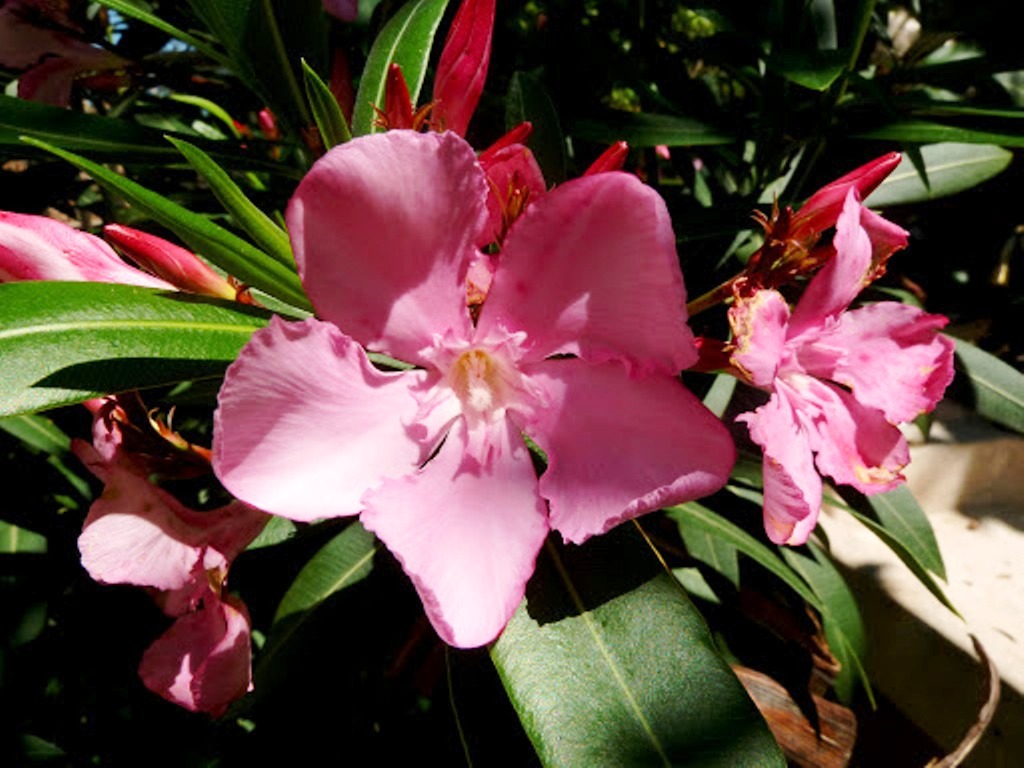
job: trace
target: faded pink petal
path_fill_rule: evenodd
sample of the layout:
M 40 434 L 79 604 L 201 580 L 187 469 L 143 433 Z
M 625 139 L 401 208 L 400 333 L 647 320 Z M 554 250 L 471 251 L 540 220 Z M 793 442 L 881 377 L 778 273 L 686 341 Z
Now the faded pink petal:
M 230 704 L 251 690 L 251 661 L 250 620 L 244 605 L 232 597 L 221 599 L 209 591 L 202 608 L 181 617 L 147 649 L 140 663 L 139 674 L 147 688 L 169 701 L 194 712 L 203 712 L 217 717 L 224 713 Z
M 327 12 L 341 20 L 349 22 L 355 21 L 358 17 L 358 0 L 323 0 L 324 7 Z
M 763 448 L 764 526 L 769 539 L 777 544 L 799 545 L 804 543 L 815 526 L 820 512 L 822 493 L 821 479 L 815 467 L 809 437 L 800 414 L 803 408 L 800 396 L 783 382 L 766 404 L 752 412 L 740 415 L 737 420 L 747 423 L 752 440 Z
M 414 583 L 433 626 L 447 643 L 460 647 L 475 647 L 491 641 L 499 634 L 522 599 L 539 549 L 548 531 L 544 505 L 536 490 L 536 477 L 528 452 L 516 430 L 504 421 L 491 428 L 501 432 L 491 437 L 501 450 L 485 467 L 465 460 L 467 433 L 462 424 L 452 430 L 437 456 L 416 473 L 397 480 L 389 480 L 365 496 L 366 509 L 361 519 L 395 554 Z
M 463 0 L 453 21 L 438 63 L 433 93 L 433 119 L 437 130 L 449 130 L 463 137 L 479 101 L 486 78 L 490 58 L 492 33 L 495 16 L 495 0 Z
M 233 300 L 237 297 L 237 291 L 223 278 L 192 252 L 156 236 L 123 225 L 111 224 L 104 227 L 104 236 L 136 263 L 152 273 L 185 291 Z
M 0 211 L 0 282 L 35 280 L 87 281 L 121 283 L 174 290 L 174 286 L 128 265 L 101 239 L 46 217 Z
M 811 238 L 833 226 L 843 210 L 848 195 L 854 190 L 860 199 L 865 199 L 900 163 L 902 156 L 897 152 L 890 152 L 850 172 L 815 192 L 804 204 L 794 217 L 791 235 L 796 241 Z
M 618 364 L 593 365 L 574 359 L 549 360 L 531 367 L 531 378 L 545 393 L 550 403 L 523 427 L 547 453 L 549 466 L 540 479 L 540 492 L 550 503 L 551 527 L 561 533 L 566 542 L 580 543 L 624 521 L 656 509 L 705 496 L 720 489 L 727 480 L 735 459 L 735 448 L 724 426 L 675 378 L 661 375 L 631 380 Z
M 954 374 L 953 365 L 954 344 L 950 339 L 936 332 L 949 322 L 945 316 L 928 314 L 915 307 L 893 301 L 868 305 L 842 314 L 834 327 L 814 341 L 814 347 L 832 349 L 836 353 L 830 364 L 809 370 L 813 375 L 838 382 L 850 388 L 858 402 L 881 411 L 892 424 L 911 421 L 922 413 L 932 410 L 942 397 Z
M 661 198 L 631 174 L 605 173 L 570 181 L 549 192 L 540 204 L 530 207 L 510 231 L 502 253 L 499 269 L 477 324 L 483 334 L 496 325 L 528 332 L 532 361 L 560 353 L 576 354 L 589 362 L 620 361 L 635 373 L 675 373 L 693 363 L 697 357 L 693 336 L 686 322 L 685 293 L 668 212 Z
M 804 389 L 801 393 L 804 418 L 814 422 L 814 429 L 809 429 L 809 436 L 819 470 L 839 483 L 851 485 L 867 495 L 894 489 L 904 480 L 901 471 L 910 461 L 909 451 L 905 440 L 899 430 L 887 421 L 881 411 L 862 405 L 851 394 L 836 386 L 808 377 Z
M 215 417 L 213 469 L 231 493 L 266 511 L 301 521 L 359 513 L 362 493 L 385 477 L 407 475 L 427 457 L 410 425 L 419 406 L 409 390 L 425 380 L 422 372 L 385 373 L 373 368 L 360 347 L 331 324 L 311 319 L 298 323 L 287 323 L 275 317 L 268 328 L 258 331 L 226 373 Z
M 732 363 L 741 369 L 755 386 L 770 387 L 775 379 L 784 355 L 784 346 L 790 313 L 789 308 L 781 294 L 773 290 L 761 290 L 748 299 L 736 301 L 729 311 L 729 322 L 733 330 L 735 350 L 732 355 Z
M 337 146 L 320 159 L 300 184 L 288 208 L 287 219 L 300 276 L 319 317 L 335 323 L 365 347 L 411 362 L 420 362 L 419 352 L 431 342 L 430 332 L 449 329 L 468 336 L 470 325 L 466 304 L 465 279 L 483 228 L 487 225 L 487 184 L 470 146 L 454 135 L 390 130 L 373 141 L 354 141 Z
M 857 198 L 855 191 L 851 189 L 837 223 L 834 241 L 835 254 L 810 282 L 793 312 L 789 325 L 788 338 L 793 338 L 810 329 L 819 327 L 827 320 L 836 316 L 845 309 L 870 281 L 873 248 L 867 232 L 861 224 L 861 215 L 864 208 Z

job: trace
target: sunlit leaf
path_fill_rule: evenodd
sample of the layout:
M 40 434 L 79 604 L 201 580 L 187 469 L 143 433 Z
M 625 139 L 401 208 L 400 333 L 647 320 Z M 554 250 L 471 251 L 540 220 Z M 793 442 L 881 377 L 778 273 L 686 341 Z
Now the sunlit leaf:
M 642 766 L 785 766 L 785 761 L 756 709 L 719 653 L 701 616 L 634 527 L 627 525 L 575 548 L 549 544 L 542 553 L 525 599 L 490 652 L 514 708 L 543 765 L 586 768 Z
M 921 120 L 905 120 L 884 125 L 868 131 L 856 134 L 856 138 L 876 140 L 885 140 L 924 144 L 949 142 L 1017 147 L 1024 147 L 1024 136 L 1019 132 L 1008 133 L 987 131 L 956 126 Z
M 23 282 L 0 284 L 0 390 L 0 416 L 16 415 L 81 401 L 104 394 L 189 379 L 219 376 L 252 334 L 268 322 L 269 313 L 253 307 L 183 294 L 123 285 L 87 283 Z
M 916 203 L 956 194 L 980 184 L 1004 171 L 1012 158 L 1011 153 L 997 146 L 943 143 L 920 147 L 920 154 L 926 168 L 928 184 L 924 182 L 913 163 L 904 161 L 865 201 L 866 205 L 879 208 Z
M 963 340 L 956 339 L 956 357 L 973 390 L 975 410 L 981 415 L 1003 426 L 1024 434 L 1024 374 L 998 358 Z
M 909 553 L 923 566 L 945 580 L 946 574 L 942 558 L 930 522 L 911 492 L 904 484 L 890 492 L 868 496 L 866 500 L 878 517 L 880 522 L 893 536 L 901 541 Z
M 302 63 L 305 89 L 309 105 L 323 142 L 324 148 L 328 150 L 351 139 L 351 134 L 343 113 L 335 97 L 328 86 L 304 60 Z

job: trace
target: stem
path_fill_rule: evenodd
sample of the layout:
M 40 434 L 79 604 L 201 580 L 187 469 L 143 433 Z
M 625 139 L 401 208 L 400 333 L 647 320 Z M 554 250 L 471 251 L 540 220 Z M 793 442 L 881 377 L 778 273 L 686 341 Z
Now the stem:
M 735 275 L 711 290 L 691 301 L 687 305 L 687 313 L 690 318 L 712 307 L 729 300 L 732 296 L 732 291 L 735 284 L 743 275 L 743 273 Z

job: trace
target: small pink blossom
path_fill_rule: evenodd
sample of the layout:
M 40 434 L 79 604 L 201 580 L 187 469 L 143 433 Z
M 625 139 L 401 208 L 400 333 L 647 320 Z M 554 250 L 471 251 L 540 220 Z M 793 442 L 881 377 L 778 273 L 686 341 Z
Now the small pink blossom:
M 231 563 L 261 531 L 269 517 L 238 501 L 208 512 L 191 510 L 149 480 L 152 458 L 126 449 L 127 415 L 114 398 L 89 403 L 95 414 L 92 444 L 75 440 L 73 452 L 105 485 L 103 493 L 92 505 L 78 541 L 83 566 L 97 582 L 137 585 L 159 590 L 163 611 L 177 620 L 143 655 L 139 676 L 151 691 L 178 705 L 217 716 L 251 688 L 249 618 L 242 602 L 221 592 Z
M 299 272 L 319 318 L 290 323 L 277 319 L 255 335 L 227 372 L 215 416 L 214 469 L 227 488 L 239 498 L 279 515 L 302 521 L 356 514 L 393 552 L 411 577 L 435 630 L 449 643 L 467 648 L 489 642 L 498 634 L 522 599 L 540 546 L 550 529 L 575 544 L 645 512 L 713 492 L 725 484 L 735 452 L 725 428 L 675 378 L 696 357 L 668 212 L 657 194 L 626 173 L 606 173 L 566 182 L 532 205 L 508 231 L 487 297 L 475 322 L 466 301 L 466 276 L 490 222 L 487 177 L 469 145 L 454 133 L 391 132 L 359 138 L 331 150 L 307 174 L 288 207 L 287 218 Z M 416 369 L 387 373 L 369 363 L 364 348 L 412 362 Z M 538 480 L 523 433 L 547 452 L 548 467 Z
M 752 438 L 764 451 L 764 518 L 767 536 L 776 543 L 803 544 L 816 524 L 823 496 L 819 472 L 868 494 L 891 490 L 903 480 L 901 470 L 909 461 L 908 445 L 896 425 L 934 408 L 953 376 L 953 342 L 938 333 L 948 320 L 901 303 L 883 302 L 848 311 L 849 305 L 876 273 L 878 249 L 888 253 L 906 244 L 906 233 L 860 205 L 857 189 L 847 189 L 833 244 L 834 255 L 812 280 L 792 313 L 781 293 L 763 289 L 739 298 L 729 312 L 735 347 L 730 361 L 748 382 L 772 393 L 765 405 L 738 418 L 747 424 Z

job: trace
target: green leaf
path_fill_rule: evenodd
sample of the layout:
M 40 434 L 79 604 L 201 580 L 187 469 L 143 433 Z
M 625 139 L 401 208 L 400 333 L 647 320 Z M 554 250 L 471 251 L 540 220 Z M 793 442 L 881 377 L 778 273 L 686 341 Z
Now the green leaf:
M 1024 374 L 998 358 L 963 340 L 956 339 L 956 356 L 973 389 L 975 410 L 982 416 L 1019 433 L 1024 433 Z
M 294 522 L 286 518 L 278 516 L 272 516 L 258 536 L 247 546 L 246 551 L 273 546 L 288 540 L 294 535 L 297 529 Z
M 372 562 L 375 550 L 375 538 L 358 521 L 354 521 L 331 539 L 310 559 L 293 582 L 280 602 L 274 618 L 275 625 L 297 615 L 306 613 L 333 594 L 366 578 L 372 570 Z
M 225 209 L 262 250 L 288 269 L 295 270 L 295 261 L 287 234 L 260 209 L 248 199 L 244 193 L 225 171 L 219 166 L 201 149 L 185 141 L 168 136 L 167 138 L 184 156 L 201 177 L 205 179 L 213 192 Z
M 27 135 L 65 149 L 86 152 L 93 156 L 120 162 L 138 161 L 169 162 L 177 159 L 179 153 L 165 141 L 165 132 L 123 120 L 86 114 L 3 95 L 0 95 L 0 147 L 15 147 L 20 154 L 38 154 L 35 149 L 26 145 L 22 138 Z M 201 145 L 212 156 L 236 169 L 247 169 L 294 177 L 301 175 L 298 170 L 282 164 L 262 159 L 253 151 L 243 151 L 228 142 L 206 142 Z
M 47 542 L 46 537 L 34 532 L 8 523 L 0 519 L 0 554 L 37 553 L 47 553 Z
M 220 376 L 253 332 L 267 323 L 270 313 L 254 307 L 190 295 L 125 285 L 90 283 L 23 282 L 0 284 L 0 416 L 12 416 L 81 401 L 104 394 L 198 378 Z
M 866 199 L 865 204 L 872 207 L 883 208 L 920 202 L 956 194 L 980 184 L 1004 171 L 1012 158 L 1011 153 L 999 147 L 970 144 L 941 143 L 920 147 L 920 153 L 927 171 L 927 185 L 911 162 L 904 162 Z
M 328 86 L 303 59 L 302 63 L 306 96 L 326 150 L 351 140 L 351 134 L 343 113 L 335 97 Z
M 311 123 L 303 90 L 299 84 L 298 68 L 301 57 L 320 65 L 326 62 L 328 26 L 321 0 L 291 0 L 287 2 L 268 0 L 189 0 L 189 5 L 218 40 L 224 45 L 233 68 L 242 80 L 274 110 L 278 118 L 297 130 Z
M 0 429 L 17 438 L 35 450 L 43 453 L 58 455 L 64 453 L 70 448 L 71 439 L 47 417 L 36 414 L 26 414 L 0 419 Z
M 854 134 L 855 138 L 875 140 L 885 140 L 925 144 L 945 142 L 994 145 L 1009 147 L 1024 147 L 1024 136 L 1019 132 L 1006 133 L 978 130 L 921 120 L 901 120 L 862 133 Z
M 222 227 L 158 194 L 104 167 L 82 157 L 27 137 L 26 142 L 44 149 L 64 159 L 90 174 L 99 184 L 117 193 L 136 208 L 171 230 L 195 251 L 240 280 L 266 293 L 303 309 L 312 308 L 301 287 L 297 273 Z
M 435 35 L 449 0 L 410 0 L 386 24 L 374 42 L 367 59 L 355 101 L 351 133 L 356 137 L 374 132 L 375 107 L 383 108 L 387 75 L 391 63 L 400 64 L 413 104 L 417 104 Z
M 870 530 L 890 548 L 928 590 L 947 608 L 958 617 L 962 617 L 943 591 L 927 568 L 923 565 L 907 547 L 904 542 L 880 524 L 866 516 L 859 513 L 852 509 L 847 508 L 848 513 L 852 515 Z
M 821 612 L 822 608 L 821 602 L 802 579 L 789 567 L 767 546 L 728 520 L 697 502 L 688 502 L 678 506 L 669 508 L 665 511 L 680 527 L 681 532 L 695 533 L 702 532 L 731 545 L 777 576 L 809 604 Z
M 739 569 L 737 551 L 735 546 L 723 540 L 720 536 L 713 534 L 706 530 L 680 523 L 679 527 L 680 533 L 689 554 L 696 559 L 706 564 L 729 580 L 735 587 L 739 588 Z
M 854 596 L 839 572 L 823 550 L 812 542 L 809 545 L 814 555 L 814 560 L 786 547 L 781 549 L 784 559 L 811 587 L 821 601 L 823 626 L 831 651 L 842 666 L 834 686 L 839 699 L 844 703 L 849 703 L 855 691 L 855 682 L 859 677 L 874 707 L 874 696 L 862 662 L 867 648 L 866 637 L 863 622 Z
M 529 142 L 548 184 L 556 183 L 566 180 L 567 166 L 564 137 L 557 110 L 543 82 L 540 71 L 530 72 L 515 71 L 512 75 L 506 97 L 505 114 L 505 125 L 508 130 L 524 122 L 530 122 L 533 128 Z
M 702 617 L 633 526 L 626 525 L 576 548 L 547 543 L 523 602 L 491 650 L 491 656 L 512 703 L 543 765 L 560 767 L 701 766 L 785 766 L 785 762 L 762 719 L 718 651 Z
M 133 0 L 98 0 L 99 4 L 111 9 L 124 16 L 141 21 L 185 43 L 220 64 L 227 65 L 227 59 L 222 53 L 187 32 L 180 29 L 160 18 Z
M 727 374 L 717 374 L 703 401 L 704 405 L 719 418 L 723 415 L 731 400 L 736 388 L 737 380 L 734 376 Z
M 780 51 L 767 59 L 767 67 L 771 70 L 802 87 L 821 92 L 827 90 L 845 71 L 848 61 L 848 53 L 843 50 L 796 50 L 792 51 Z
M 738 141 L 736 137 L 694 119 L 661 114 L 622 112 L 608 115 L 598 119 L 585 119 L 574 122 L 570 127 L 570 134 L 577 137 L 608 144 L 621 140 L 627 141 L 632 147 L 653 147 L 657 145 L 665 145 L 671 147 L 706 146 L 729 144 Z
M 865 497 L 867 502 L 877 515 L 880 523 L 896 538 L 900 540 L 908 552 L 923 566 L 945 580 L 946 576 L 944 565 L 933 530 L 927 517 L 910 490 L 904 485 L 892 491 Z

